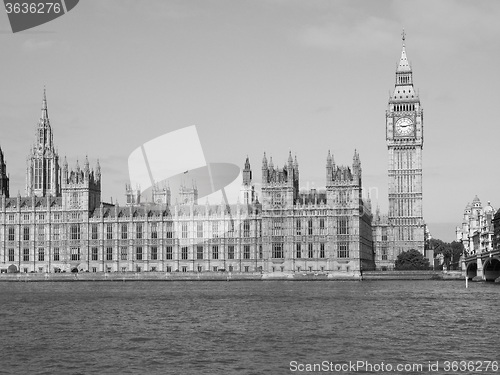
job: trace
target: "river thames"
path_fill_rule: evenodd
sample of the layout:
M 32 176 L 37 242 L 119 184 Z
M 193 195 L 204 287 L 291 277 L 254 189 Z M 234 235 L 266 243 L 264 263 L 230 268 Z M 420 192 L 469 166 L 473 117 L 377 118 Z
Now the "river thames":
M 350 282 L 249 281 L 241 282 L 0 282 L 0 373 L 37 374 L 275 374 L 312 373 L 304 370 L 317 369 L 316 373 L 391 373 L 421 373 L 492 374 L 500 372 L 490 361 L 499 361 L 500 336 L 498 332 L 499 319 L 500 284 L 470 283 L 467 290 L 463 281 L 376 281 Z M 450 369 L 455 360 L 456 366 L 469 365 L 468 370 Z M 349 362 L 371 367 L 348 368 Z

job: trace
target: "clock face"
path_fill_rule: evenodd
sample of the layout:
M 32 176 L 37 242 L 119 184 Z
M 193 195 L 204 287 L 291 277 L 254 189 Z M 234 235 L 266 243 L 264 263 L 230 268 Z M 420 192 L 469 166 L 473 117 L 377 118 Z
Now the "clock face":
M 414 130 L 414 126 L 413 121 L 409 118 L 401 118 L 396 122 L 395 127 L 395 129 L 396 135 L 401 136 L 407 136 L 412 134 Z

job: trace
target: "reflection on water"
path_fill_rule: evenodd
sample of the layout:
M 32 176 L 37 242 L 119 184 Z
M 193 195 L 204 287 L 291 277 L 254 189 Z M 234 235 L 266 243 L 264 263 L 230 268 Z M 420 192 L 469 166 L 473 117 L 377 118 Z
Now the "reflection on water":
M 462 281 L 391 281 L 337 282 L 257 281 L 253 282 L 126 282 L 0 283 L 0 369 L 12 373 L 53 374 L 119 373 L 138 374 L 149 373 L 168 374 L 290 374 L 290 362 L 305 363 L 363 361 L 374 363 L 420 363 L 468 360 L 499 360 L 498 351 L 500 344 L 498 328 L 500 285 L 471 283 L 468 290 Z

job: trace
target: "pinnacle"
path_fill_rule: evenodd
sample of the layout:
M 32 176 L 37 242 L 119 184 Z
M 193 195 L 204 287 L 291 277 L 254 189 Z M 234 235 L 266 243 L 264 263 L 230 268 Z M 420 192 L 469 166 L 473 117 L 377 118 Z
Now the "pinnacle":
M 46 90 L 44 85 L 43 97 L 42 102 L 42 106 L 41 111 L 42 109 L 41 118 L 43 120 L 47 120 L 48 118 L 48 112 L 46 94 Z
M 403 43 L 401 55 L 399 63 L 397 70 L 397 72 L 411 72 L 411 68 L 406 54 L 405 46 Z

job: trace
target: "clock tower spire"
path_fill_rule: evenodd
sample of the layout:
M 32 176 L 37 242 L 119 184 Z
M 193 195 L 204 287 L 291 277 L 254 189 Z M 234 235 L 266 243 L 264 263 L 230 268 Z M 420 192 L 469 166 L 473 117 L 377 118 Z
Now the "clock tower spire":
M 388 215 L 389 223 L 392 232 L 390 237 L 394 251 L 394 258 L 403 251 L 415 249 L 424 254 L 424 225 L 422 205 L 422 160 L 423 138 L 423 112 L 418 94 L 414 89 L 412 69 L 406 54 L 406 35 L 403 29 L 402 38 L 402 48 L 400 60 L 396 70 L 396 80 L 393 93 L 389 99 L 386 115 L 386 136 L 389 158 L 389 211 Z

